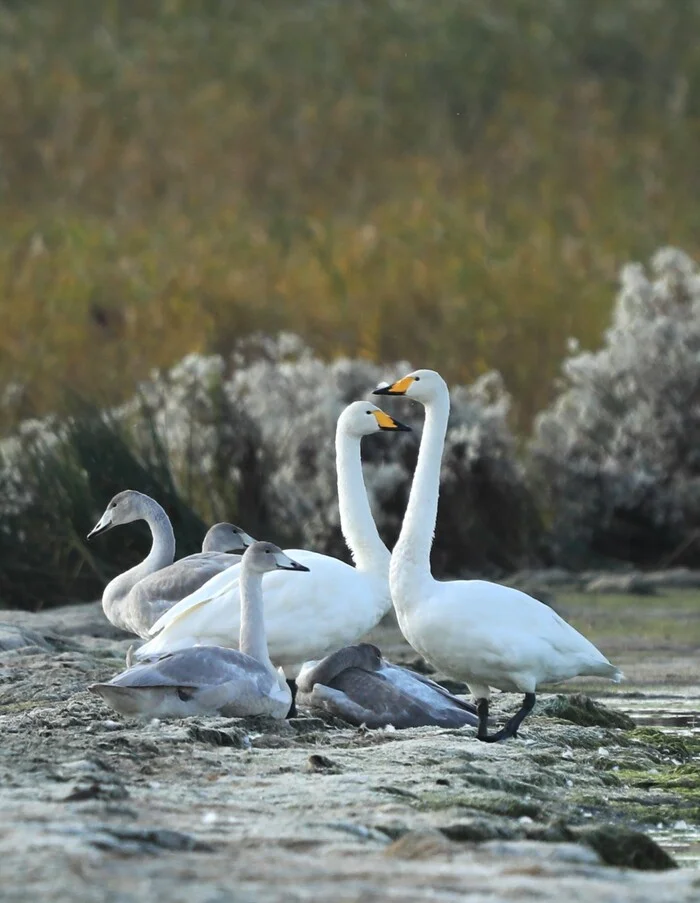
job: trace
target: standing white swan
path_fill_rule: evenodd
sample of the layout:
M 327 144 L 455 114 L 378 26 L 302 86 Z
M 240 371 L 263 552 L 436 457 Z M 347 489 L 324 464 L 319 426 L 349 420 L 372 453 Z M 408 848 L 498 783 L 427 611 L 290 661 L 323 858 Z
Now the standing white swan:
M 142 637 L 147 637 L 150 627 L 168 608 L 216 575 L 240 560 L 240 555 L 254 540 L 240 528 L 230 524 L 217 524 L 208 531 L 203 544 L 203 551 L 174 562 L 175 540 L 171 523 L 164 509 L 152 498 L 134 490 L 126 490 L 114 496 L 100 519 L 87 538 L 91 539 L 121 524 L 144 520 L 148 523 L 152 536 L 152 546 L 148 556 L 139 564 L 114 578 L 103 591 L 102 606 L 107 619 L 117 627 Z
M 409 429 L 369 402 L 359 401 L 349 405 L 339 416 L 336 432 L 336 457 L 340 521 L 343 534 L 355 562 L 354 568 L 330 556 L 305 550 L 286 549 L 287 554 L 310 568 L 310 574 L 299 577 L 278 573 L 266 575 L 263 582 L 265 594 L 265 628 L 272 660 L 294 678 L 303 662 L 321 657 L 357 640 L 374 627 L 391 606 L 388 576 L 390 554 L 379 536 L 372 515 L 362 474 L 360 444 L 362 437 L 382 430 L 396 431 Z M 238 585 L 240 570 L 238 564 L 209 581 L 206 585 L 173 607 L 154 624 L 151 632 L 158 635 L 135 652 L 136 659 L 197 644 L 236 645 L 239 631 Z
M 547 606 L 521 591 L 482 580 L 436 582 L 430 571 L 430 554 L 437 514 L 441 461 L 450 408 L 448 388 L 439 374 L 430 370 L 417 370 L 394 383 L 374 389 L 377 395 L 404 395 L 425 405 L 425 425 L 405 518 L 390 562 L 390 587 L 399 625 L 407 641 L 426 659 L 449 676 L 465 681 L 476 698 L 479 720 L 478 739 L 492 743 L 516 735 L 517 729 L 535 704 L 537 685 L 565 680 L 581 675 L 606 677 L 618 682 L 624 675 L 603 656 L 598 649 Z M 496 734 L 488 735 L 489 688 L 526 694 L 521 709 Z
M 240 585 L 241 607 L 240 650 L 211 646 L 191 647 L 127 669 L 108 682 L 92 684 L 89 689 L 122 714 L 152 717 L 183 717 L 216 713 L 229 717 L 264 715 L 282 719 L 290 709 L 292 695 L 282 670 L 276 671 L 270 661 L 264 629 L 262 583 L 263 574 L 278 569 L 303 573 L 309 569 L 287 557 L 275 544 L 255 541 L 242 556 Z

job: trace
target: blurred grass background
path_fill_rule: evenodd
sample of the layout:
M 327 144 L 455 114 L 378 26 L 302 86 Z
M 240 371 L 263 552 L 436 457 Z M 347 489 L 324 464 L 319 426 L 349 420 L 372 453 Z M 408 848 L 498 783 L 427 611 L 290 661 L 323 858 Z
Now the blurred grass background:
M 491 367 L 500 370 L 515 399 L 516 425 L 524 430 L 547 401 L 570 335 L 594 348 L 609 317 L 618 266 L 670 242 L 694 255 L 699 251 L 700 3 L 691 0 L 356 0 L 265 0 L 141 0 L 133 5 L 111 0 L 18 0 L 0 3 L 0 388 L 7 388 L 3 422 L 62 408 L 71 392 L 102 405 L 127 397 L 152 367 L 172 364 L 189 350 L 228 352 L 234 339 L 253 330 L 293 329 L 323 355 L 348 354 L 438 367 L 449 380 L 468 382 Z

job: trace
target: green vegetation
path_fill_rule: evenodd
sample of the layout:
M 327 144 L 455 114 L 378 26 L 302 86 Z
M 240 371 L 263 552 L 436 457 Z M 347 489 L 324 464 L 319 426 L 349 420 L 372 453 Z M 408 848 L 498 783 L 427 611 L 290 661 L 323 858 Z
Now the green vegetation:
M 697 590 L 680 590 L 670 589 L 662 594 L 649 596 L 563 592 L 557 595 L 554 604 L 555 609 L 581 632 L 596 642 L 606 642 L 606 648 L 629 648 L 632 641 L 639 648 L 658 648 L 661 644 L 668 648 L 697 649 L 700 644 L 700 608 L 698 604 L 699 594 Z
M 569 335 L 594 347 L 608 318 L 618 265 L 668 242 L 697 253 L 700 45 L 688 37 L 698 33 L 700 6 L 695 0 L 567 0 L 424 0 L 335 2 L 144 0 L 138 3 L 30 0 L 0 5 L 0 280 L 3 286 L 0 385 L 17 384 L 4 420 L 61 408 L 69 388 L 100 404 L 127 396 L 153 366 L 169 365 L 191 350 L 228 351 L 234 338 L 255 329 L 293 328 L 326 356 L 344 353 L 386 360 L 405 357 L 463 383 L 494 366 L 504 374 L 523 427 L 547 401 Z

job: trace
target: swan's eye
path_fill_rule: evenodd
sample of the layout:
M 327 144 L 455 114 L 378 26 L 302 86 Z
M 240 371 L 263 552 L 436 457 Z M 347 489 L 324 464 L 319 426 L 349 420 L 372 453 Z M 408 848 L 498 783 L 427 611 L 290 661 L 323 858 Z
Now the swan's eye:
M 270 550 L 268 549 L 266 550 L 265 551 L 266 554 L 270 554 Z
M 371 415 L 373 412 L 370 410 L 369 409 L 366 413 L 369 415 Z
M 414 377 L 414 381 L 420 381 L 420 377 L 419 376 L 415 376 L 417 377 Z

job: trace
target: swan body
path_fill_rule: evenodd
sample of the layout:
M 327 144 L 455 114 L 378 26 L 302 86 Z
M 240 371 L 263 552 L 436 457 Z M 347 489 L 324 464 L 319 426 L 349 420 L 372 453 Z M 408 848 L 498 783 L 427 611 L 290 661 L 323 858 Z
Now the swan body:
M 446 727 L 476 726 L 478 721 L 474 706 L 454 696 L 437 683 L 408 669 L 394 665 L 384 660 L 378 648 L 367 643 L 344 647 L 320 661 L 305 663 L 297 678 L 297 704 L 326 712 L 358 726 L 365 725 L 370 728 L 393 726 L 398 729 L 430 725 Z
M 143 519 L 148 523 L 153 537 L 152 548 L 144 561 L 113 579 L 103 591 L 102 604 L 106 616 L 115 626 L 142 637 L 147 637 L 149 629 L 163 612 L 217 574 L 241 560 L 240 555 L 254 540 L 238 527 L 225 523 L 217 524 L 208 531 L 203 544 L 203 551 L 173 562 L 175 551 L 175 542 L 171 524 L 163 508 L 148 496 L 133 490 L 127 490 L 114 496 L 96 526 L 88 535 L 90 539 L 107 531 L 115 526 Z
M 256 542 L 245 551 L 241 564 L 241 614 L 240 650 L 212 646 L 191 647 L 128 668 L 106 683 L 97 683 L 90 686 L 90 691 L 100 696 L 112 707 L 124 715 L 173 718 L 217 713 L 229 717 L 263 715 L 284 719 L 291 706 L 292 696 L 281 668 L 276 672 L 270 661 L 264 631 L 262 584 L 262 575 L 275 569 L 302 572 L 306 569 L 270 543 Z
M 436 371 L 418 370 L 390 385 L 377 387 L 375 394 L 405 395 L 422 403 L 426 410 L 426 420 L 406 515 L 390 563 L 390 587 L 399 625 L 407 641 L 427 660 L 451 677 L 465 681 L 476 698 L 479 717 L 479 739 L 491 742 L 512 736 L 535 703 L 535 692 L 541 683 L 559 682 L 578 676 L 602 676 L 618 682 L 623 675 L 600 651 L 551 609 L 522 591 L 481 580 L 437 581 L 431 576 L 429 559 L 437 513 L 441 461 L 449 413 L 449 393 L 445 383 Z M 491 688 L 526 694 L 522 708 L 500 732 L 488 736 L 488 704 Z
M 340 414 L 336 431 L 336 459 L 341 529 L 355 561 L 355 568 L 330 556 L 306 550 L 290 549 L 285 552 L 308 568 L 310 573 L 292 576 L 281 573 L 266 574 L 263 581 L 265 596 L 265 628 L 272 660 L 294 678 L 303 662 L 321 657 L 358 639 L 374 627 L 391 606 L 388 576 L 390 554 L 378 534 L 362 477 L 360 443 L 362 436 L 383 430 L 394 431 L 408 429 L 370 403 L 354 402 Z M 153 626 L 151 640 L 135 652 L 136 659 L 197 644 L 215 644 L 234 646 L 237 642 L 239 619 L 238 599 L 239 565 L 235 565 L 216 577 L 166 612 Z

